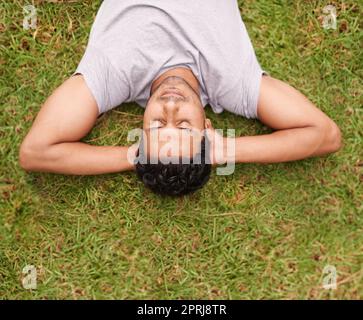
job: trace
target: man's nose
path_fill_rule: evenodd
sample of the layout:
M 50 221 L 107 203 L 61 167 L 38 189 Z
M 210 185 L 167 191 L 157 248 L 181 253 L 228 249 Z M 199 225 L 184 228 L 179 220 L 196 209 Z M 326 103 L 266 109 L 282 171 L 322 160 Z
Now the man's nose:
M 170 97 L 167 101 L 164 102 L 163 108 L 165 113 L 169 116 L 170 116 L 176 113 L 179 109 L 179 105 L 177 99 L 174 99 L 174 97 Z

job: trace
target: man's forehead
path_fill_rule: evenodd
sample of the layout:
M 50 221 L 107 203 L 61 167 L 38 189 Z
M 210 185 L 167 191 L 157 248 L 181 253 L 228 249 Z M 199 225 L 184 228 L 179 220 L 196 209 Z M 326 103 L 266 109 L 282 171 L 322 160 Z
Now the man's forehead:
M 176 158 L 191 158 L 200 151 L 200 146 L 203 136 L 203 131 L 199 130 L 187 130 L 172 128 L 163 128 L 157 129 L 145 130 L 145 134 L 143 144 L 144 153 L 150 158 L 161 158 L 165 157 Z

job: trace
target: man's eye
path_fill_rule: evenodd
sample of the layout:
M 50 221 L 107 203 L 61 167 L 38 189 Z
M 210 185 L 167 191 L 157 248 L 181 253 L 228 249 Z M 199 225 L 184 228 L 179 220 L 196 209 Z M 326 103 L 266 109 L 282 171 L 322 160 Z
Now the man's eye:
M 161 128 L 162 126 L 162 122 L 158 120 L 156 121 L 152 121 L 150 125 L 150 129 L 154 129 Z
M 149 130 L 157 130 L 162 128 L 162 126 L 154 126 L 149 128 L 151 129 Z

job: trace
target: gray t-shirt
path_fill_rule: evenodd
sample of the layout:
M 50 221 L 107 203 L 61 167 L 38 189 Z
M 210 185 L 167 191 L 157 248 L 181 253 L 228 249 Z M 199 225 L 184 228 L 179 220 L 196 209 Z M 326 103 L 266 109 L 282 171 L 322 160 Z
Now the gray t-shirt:
M 199 81 L 201 89 L 201 99 L 203 106 L 209 104 L 216 114 L 225 110 L 250 118 L 257 118 L 257 105 L 261 78 L 263 74 L 239 11 L 237 0 L 104 0 L 94 21 L 86 51 L 75 73 L 83 74 L 86 82 L 97 102 L 100 114 L 125 102 L 135 101 L 144 108 L 150 95 L 150 90 L 153 80 L 166 71 L 176 67 L 189 67 Z

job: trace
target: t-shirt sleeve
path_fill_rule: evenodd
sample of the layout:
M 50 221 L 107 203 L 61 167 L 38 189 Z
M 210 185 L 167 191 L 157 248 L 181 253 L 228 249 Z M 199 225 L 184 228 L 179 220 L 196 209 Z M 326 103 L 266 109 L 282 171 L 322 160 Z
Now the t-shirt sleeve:
M 125 79 L 113 66 L 109 60 L 100 49 L 89 45 L 86 50 L 74 74 L 82 74 L 88 87 L 89 88 L 97 103 L 99 114 L 103 113 L 118 106 L 128 99 L 129 95 L 129 87 L 128 83 Z
M 263 71 L 258 61 L 253 47 L 246 31 L 245 33 L 242 56 L 237 63 L 239 76 L 234 84 L 230 84 L 229 88 L 220 96 L 219 103 L 224 107 L 222 108 L 235 114 L 243 116 L 247 118 L 258 118 L 257 112 L 257 108 L 260 90 L 262 76 L 267 73 Z

